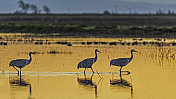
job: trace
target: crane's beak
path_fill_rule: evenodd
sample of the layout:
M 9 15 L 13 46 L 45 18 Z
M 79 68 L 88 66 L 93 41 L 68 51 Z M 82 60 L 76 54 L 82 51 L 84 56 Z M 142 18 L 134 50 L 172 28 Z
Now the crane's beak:
M 138 51 L 134 51 L 137 52 L 138 54 Z
M 96 52 L 100 52 L 100 53 L 102 52 L 98 51 Z

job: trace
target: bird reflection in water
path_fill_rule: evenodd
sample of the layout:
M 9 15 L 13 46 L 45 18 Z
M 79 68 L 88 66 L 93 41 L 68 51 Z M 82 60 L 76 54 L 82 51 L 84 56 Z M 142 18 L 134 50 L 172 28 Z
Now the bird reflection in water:
M 122 75 L 120 75 L 120 79 L 114 79 L 110 80 L 110 83 L 111 87 L 118 88 L 118 87 L 123 88 L 130 88 L 131 94 L 132 97 L 133 93 L 133 87 L 131 83 L 126 80 L 122 78 Z
M 97 98 L 97 84 L 92 81 L 93 75 L 92 73 L 91 77 L 87 78 L 85 74 L 84 77 L 84 78 L 77 77 L 78 84 L 81 85 L 82 85 L 86 88 L 90 89 L 95 88 L 95 98 Z M 98 83 L 99 85 L 99 83 L 101 80 L 101 78 Z
M 22 89 L 27 88 L 29 88 L 28 93 L 29 91 L 29 97 L 27 98 L 31 99 L 31 92 L 32 94 L 31 84 L 27 82 L 23 79 L 22 80 L 21 74 L 19 78 L 19 76 L 10 77 L 9 75 L 9 83 L 11 88 L 18 89 L 19 91 L 19 88 L 24 88 Z

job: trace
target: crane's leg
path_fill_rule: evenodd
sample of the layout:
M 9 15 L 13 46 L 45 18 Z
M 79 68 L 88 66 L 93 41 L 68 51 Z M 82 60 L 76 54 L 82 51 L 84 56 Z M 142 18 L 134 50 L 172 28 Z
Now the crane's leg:
M 20 77 L 21 75 L 21 67 L 20 69 Z
M 84 74 L 85 74 L 86 69 L 85 67 Z
M 31 96 L 32 91 L 31 84 L 29 84 L 29 90 Z
M 126 72 L 127 74 L 125 75 L 129 75 L 131 73 L 128 71 L 120 71 L 122 72 Z
M 84 73 L 85 80 L 86 82 L 86 75 Z
M 91 81 L 92 81 L 93 75 L 92 73 L 91 77 Z
M 122 66 L 120 69 L 120 77 L 121 75 Z
M 122 84 L 122 76 L 120 75 L 121 80 L 120 81 Z
M 94 74 L 93 68 L 92 70 L 92 66 L 91 68 L 91 69 Z
M 19 71 L 14 67 L 13 65 L 14 69 L 16 69 L 18 73 L 19 76 Z
M 22 83 L 21 80 L 21 74 L 20 77 L 20 85 Z
M 129 75 L 131 73 L 128 71 L 122 71 L 122 67 L 121 67 L 119 71 L 120 71 L 120 75 L 121 73 L 122 72 L 126 72 L 127 74 L 125 75 Z

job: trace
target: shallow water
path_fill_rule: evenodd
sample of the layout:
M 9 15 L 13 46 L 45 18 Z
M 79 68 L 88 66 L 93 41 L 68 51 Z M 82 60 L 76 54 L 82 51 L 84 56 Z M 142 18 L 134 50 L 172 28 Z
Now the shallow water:
M 23 44 L 25 43 L 15 44 L 12 43 L 5 46 L 0 46 L 1 51 L 0 54 L 0 96 L 5 99 L 28 99 L 26 98 L 35 99 L 57 99 L 55 98 L 64 99 L 78 99 L 82 98 L 87 99 L 129 99 L 172 99 L 176 98 L 175 92 L 176 86 L 175 87 L 176 77 L 176 70 L 175 66 L 176 62 L 175 55 L 176 53 L 175 46 L 163 46 L 141 45 L 117 45 L 113 46 L 107 45 L 79 45 L 79 44 L 71 46 L 59 45 L 55 44 L 47 45 Z M 122 70 L 130 71 L 131 74 L 128 75 L 124 72 L 120 78 L 119 71 L 120 67 L 113 66 L 109 66 L 111 59 L 126 57 L 130 57 L 130 49 L 134 49 L 138 51 L 138 53 L 134 53 L 134 57 L 132 61 L 125 68 L 124 66 Z M 29 65 L 22 69 L 22 74 L 21 78 L 17 74 L 14 68 L 9 67 L 9 62 L 14 59 L 21 58 L 29 58 L 28 53 L 31 51 L 36 52 L 36 54 L 32 55 L 32 61 Z M 103 53 L 98 53 L 98 58 L 97 62 L 93 66 L 93 68 L 96 73 L 92 74 L 90 69 L 86 69 L 86 77 L 83 73 L 84 69 L 77 69 L 77 64 L 82 60 L 86 58 L 94 57 L 94 49 L 98 49 Z M 106 41 L 114 41 L 117 39 L 110 39 Z M 60 53 L 48 53 L 52 51 L 58 52 Z M 98 41 L 101 39 L 92 39 Z M 81 41 L 80 37 L 78 41 Z

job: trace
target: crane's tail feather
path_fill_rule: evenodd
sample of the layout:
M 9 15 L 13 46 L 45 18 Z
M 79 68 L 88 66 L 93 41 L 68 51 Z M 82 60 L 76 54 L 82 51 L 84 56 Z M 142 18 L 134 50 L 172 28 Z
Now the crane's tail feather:
M 112 65 L 112 61 L 110 61 L 110 67 Z
M 13 62 L 10 62 L 9 64 L 9 68 L 11 66 L 13 66 Z

